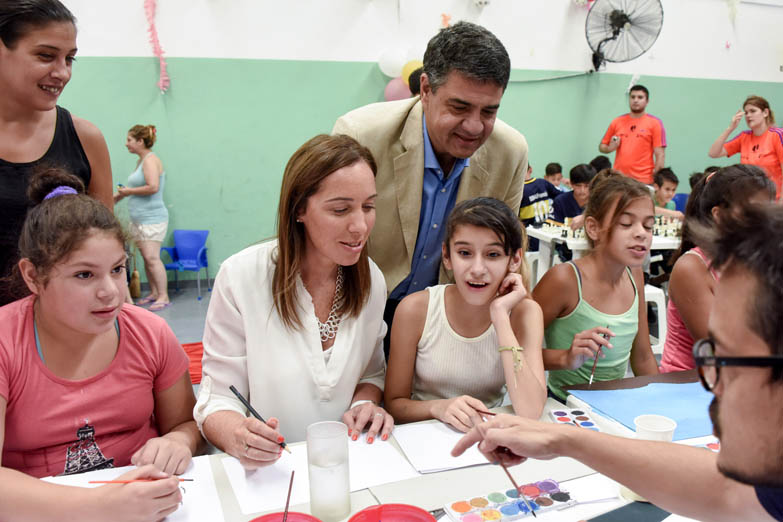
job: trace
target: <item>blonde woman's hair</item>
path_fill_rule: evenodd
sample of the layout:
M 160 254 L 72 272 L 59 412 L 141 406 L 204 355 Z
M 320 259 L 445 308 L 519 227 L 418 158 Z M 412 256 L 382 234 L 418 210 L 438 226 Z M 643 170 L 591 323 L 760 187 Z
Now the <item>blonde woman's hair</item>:
M 136 140 L 142 140 L 146 148 L 150 150 L 156 141 L 156 127 L 151 124 L 147 125 L 134 125 L 127 133 Z

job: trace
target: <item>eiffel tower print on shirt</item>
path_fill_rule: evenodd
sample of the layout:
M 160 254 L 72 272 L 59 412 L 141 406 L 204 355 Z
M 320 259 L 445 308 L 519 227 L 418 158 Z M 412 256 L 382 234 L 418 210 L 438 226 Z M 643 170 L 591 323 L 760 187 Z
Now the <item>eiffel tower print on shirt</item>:
M 107 459 L 102 453 L 95 440 L 95 431 L 93 426 L 86 424 L 77 430 L 77 440 L 67 448 L 65 467 L 62 475 L 69 475 L 102 469 L 113 468 L 114 458 Z

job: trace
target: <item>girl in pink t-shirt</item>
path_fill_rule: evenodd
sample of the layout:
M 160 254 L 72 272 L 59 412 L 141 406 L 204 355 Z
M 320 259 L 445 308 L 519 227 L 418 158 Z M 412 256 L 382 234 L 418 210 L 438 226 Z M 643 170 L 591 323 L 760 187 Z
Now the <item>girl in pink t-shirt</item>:
M 707 322 L 719 273 L 711 268 L 711 261 L 701 249 L 696 246 L 693 229 L 695 223 L 708 227 L 720 219 L 722 214 L 745 204 L 773 201 L 775 197 L 775 186 L 760 168 L 752 165 L 740 164 L 723 168 L 706 176 L 694 187 L 687 204 L 683 232 L 683 241 L 671 274 L 667 310 L 668 329 L 661 362 L 661 372 L 667 372 L 687 370 L 695 367 L 692 350 L 694 341 L 708 336 Z
M 124 232 L 111 211 L 101 203 L 84 195 L 84 187 L 80 179 L 60 169 L 52 168 L 33 175 L 27 194 L 35 206 L 29 211 L 19 241 L 20 258 L 13 283 L 30 295 L 0 308 L 0 474 L 0 520 L 55 520 L 66 512 L 69 519 L 88 520 L 161 519 L 178 508 L 181 498 L 178 481 L 169 475 L 183 472 L 203 442 L 191 414 L 195 401 L 188 372 L 188 358 L 164 321 L 148 311 L 124 304 L 125 286 Z M 122 479 L 150 478 L 159 480 L 86 489 L 55 485 L 32 478 L 53 475 L 65 475 L 133 464 L 142 467 L 122 475 Z

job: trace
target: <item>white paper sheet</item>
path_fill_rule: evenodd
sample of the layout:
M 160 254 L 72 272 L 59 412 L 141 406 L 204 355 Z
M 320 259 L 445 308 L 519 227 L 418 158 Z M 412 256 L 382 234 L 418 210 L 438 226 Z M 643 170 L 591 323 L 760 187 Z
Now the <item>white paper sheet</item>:
M 193 478 L 193 482 L 181 482 L 185 492 L 183 496 L 183 505 L 164 520 L 171 522 L 181 522 L 205 520 L 220 522 L 224 520 L 223 514 L 208 456 L 194 457 L 186 472 L 182 474 L 180 478 Z M 42 479 L 57 484 L 91 488 L 102 486 L 99 484 L 89 484 L 89 481 L 104 480 L 113 480 L 124 473 L 133 470 L 135 466 L 124 467 L 100 470 L 67 476 L 46 477 Z
M 232 457 L 223 457 L 222 462 L 242 513 L 247 514 L 282 509 L 285 504 L 291 473 L 295 469 L 290 505 L 294 505 L 309 502 L 309 479 L 308 475 L 306 445 L 288 445 L 291 454 L 284 452 L 281 457 L 274 465 L 249 472 L 244 470 L 238 460 Z M 349 468 L 351 492 L 378 485 L 408 479 L 418 475 L 402 454 L 387 441 L 376 439 L 373 444 L 366 444 L 364 437 L 356 441 L 349 441 Z
M 665 522 L 700 522 L 695 519 L 693 519 L 674 514 L 671 515 L 662 521 Z
M 274 465 L 247 472 L 241 465 L 238 459 L 228 456 L 221 459 L 227 476 L 242 513 L 247 514 L 269 511 L 285 507 L 291 472 L 295 471 L 294 480 L 291 492 L 290 505 L 295 505 L 309 502 L 309 485 L 307 468 L 306 445 L 287 445 L 292 453 L 283 452 L 280 458 Z
M 365 442 L 366 432 L 358 440 L 349 442 L 349 463 L 351 491 L 355 491 L 393 482 L 409 479 L 420 475 L 404 457 L 390 442 L 377 439 L 371 445 Z
M 456 443 L 464 434 L 441 422 L 428 423 L 430 422 L 396 426 L 393 435 L 415 469 L 421 473 L 428 473 L 477 465 L 488 464 L 487 459 L 480 453 L 475 445 L 470 448 L 462 455 L 458 457 L 451 457 L 451 451 Z

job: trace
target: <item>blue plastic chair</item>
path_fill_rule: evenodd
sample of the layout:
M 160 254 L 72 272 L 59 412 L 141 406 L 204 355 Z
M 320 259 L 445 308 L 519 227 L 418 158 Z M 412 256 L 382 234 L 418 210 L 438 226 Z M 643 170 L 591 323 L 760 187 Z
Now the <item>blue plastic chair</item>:
M 684 213 L 687 202 L 689 195 L 688 193 L 679 193 L 675 194 L 672 200 L 674 203 L 677 210 Z
M 175 288 L 178 292 L 178 272 L 187 270 L 197 272 L 198 301 L 202 299 L 200 281 L 200 274 L 201 268 L 205 268 L 208 288 L 211 293 L 211 287 L 208 267 L 206 241 L 209 230 L 188 230 L 176 229 L 173 233 L 175 247 L 162 247 L 161 251 L 167 251 L 172 262 L 164 264 L 166 270 L 174 270 L 175 280 Z

